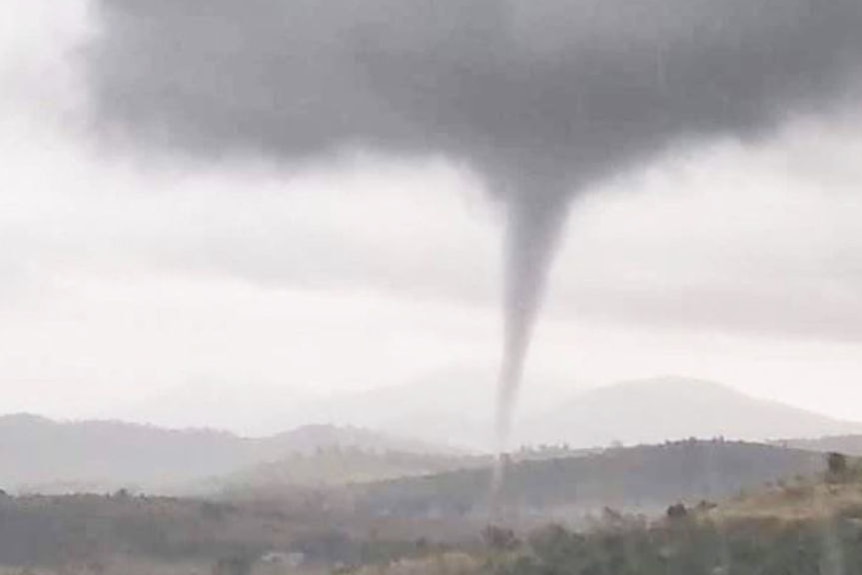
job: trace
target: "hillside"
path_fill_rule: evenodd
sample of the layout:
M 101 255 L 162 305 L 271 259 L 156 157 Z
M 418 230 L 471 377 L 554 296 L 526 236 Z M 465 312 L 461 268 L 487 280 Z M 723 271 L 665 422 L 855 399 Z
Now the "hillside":
M 602 453 L 569 458 L 517 462 L 510 465 L 506 473 L 500 501 L 508 507 L 523 513 L 575 520 L 606 506 L 624 510 L 656 511 L 676 501 L 716 500 L 783 478 L 818 473 L 824 466 L 822 454 L 759 444 L 718 441 L 685 441 L 663 445 L 609 450 Z M 408 478 L 376 483 L 358 490 L 358 506 L 369 514 L 423 516 L 459 516 L 482 515 L 487 510 L 490 469 L 456 471 L 418 478 Z
M 583 390 L 572 384 L 547 378 L 538 378 L 523 385 L 517 408 L 512 440 L 514 445 L 569 445 L 575 448 L 605 447 L 617 442 L 628 445 L 647 444 L 693 437 L 708 439 L 715 437 L 752 441 L 862 433 L 862 423 L 844 421 L 776 402 L 758 399 L 719 383 L 679 377 L 664 377 L 624 382 Z M 488 451 L 494 444 L 492 435 L 495 380 L 491 371 L 461 369 L 440 372 L 407 384 L 339 395 L 305 404 L 298 417 L 304 421 L 332 424 L 337 422 L 383 431 L 393 435 L 416 437 L 436 445 L 447 445 Z
M 256 457 L 253 443 L 228 433 L 205 430 L 167 430 L 148 426 L 96 421 L 63 423 L 28 415 L 0 417 L 0 458 L 5 463 L 0 469 L 0 484 L 9 490 L 82 491 L 114 490 L 121 487 L 171 489 L 203 476 L 224 473 L 240 465 L 250 464 Z
M 285 571 L 286 565 L 259 560 L 269 555 L 280 559 L 296 553 L 306 574 L 330 573 L 338 566 L 388 562 L 392 558 L 432 552 L 443 542 L 453 542 L 470 537 L 470 525 L 390 520 L 379 521 L 369 517 L 353 515 L 338 507 L 338 502 L 313 491 L 299 492 L 292 500 L 232 502 L 120 494 L 110 495 L 8 496 L 0 492 L 0 575 L 28 573 L 94 575 L 109 573 L 125 575 L 169 573 L 173 575 L 208 574 L 224 575 L 249 574 L 249 569 L 231 570 L 257 562 L 267 574 L 297 573 L 296 568 Z
M 855 456 L 862 456 L 862 435 L 841 435 L 839 436 L 829 436 L 817 438 L 809 438 L 787 439 L 775 442 L 779 444 L 794 448 L 822 452 L 837 452 Z
M 245 494 L 259 496 L 266 494 L 277 496 L 286 490 L 298 487 L 332 487 L 354 483 L 365 483 L 389 479 L 427 475 L 455 469 L 472 468 L 489 465 L 489 457 L 402 452 L 397 451 L 375 452 L 356 449 L 332 449 L 318 451 L 311 454 L 294 454 L 278 460 L 261 464 L 215 479 L 211 484 L 217 490 L 235 495 Z
M 121 488 L 141 489 L 152 492 L 194 492 L 204 485 L 203 480 L 227 475 L 255 466 L 289 457 L 336 449 L 351 449 L 376 453 L 392 451 L 421 454 L 434 452 L 433 446 L 360 429 L 329 426 L 308 426 L 270 437 L 251 439 L 213 430 L 168 430 L 149 426 L 107 421 L 59 422 L 30 415 L 0 416 L 0 486 L 11 491 L 69 492 L 80 491 L 110 491 Z
M 424 454 L 464 454 L 465 452 L 419 440 L 355 426 L 323 424 L 307 424 L 291 430 L 266 437 L 248 440 L 256 445 L 258 450 L 269 456 L 271 454 L 313 454 L 320 450 L 335 449 L 349 449 L 372 453 L 384 453 L 392 451 L 419 455 Z
M 249 429 L 255 437 L 264 429 L 269 437 L 286 425 L 322 429 L 349 426 L 387 434 L 390 438 L 409 437 L 432 446 L 432 452 L 443 446 L 453 450 L 489 451 L 494 447 L 493 428 L 496 377 L 493 369 L 453 367 L 398 385 L 315 397 L 290 388 L 243 387 L 209 382 L 178 388 L 148 401 L 118 410 L 123 420 L 151 422 L 160 425 L 194 424 L 224 428 L 240 434 Z M 627 445 L 644 444 L 695 437 L 705 439 L 720 437 L 752 441 L 829 436 L 862 433 L 862 423 L 843 421 L 776 402 L 759 400 L 722 384 L 688 378 L 668 377 L 631 381 L 586 389 L 576 382 L 535 376 L 522 385 L 513 428 L 512 445 L 568 445 L 574 448 L 604 447 L 619 442 Z M 424 450 L 420 444 L 396 446 L 399 451 Z
M 509 507 L 527 502 L 542 515 L 512 517 L 512 528 L 487 526 L 485 519 L 448 513 L 438 502 L 432 514 L 421 506 L 421 498 L 404 499 L 411 485 L 432 486 L 424 494 L 446 500 L 456 493 L 451 478 L 478 477 L 484 482 L 488 472 L 449 473 L 427 478 L 385 482 L 344 492 L 300 491 L 280 499 L 215 501 L 116 494 L 111 496 L 92 495 L 9 497 L 0 492 L 0 573 L 108 575 L 201 573 L 274 575 L 287 572 L 314 575 L 336 571 L 361 575 L 427 575 L 443 573 L 466 575 L 547 575 L 551 573 L 624 573 L 676 575 L 857 573 L 862 560 L 858 545 L 862 530 L 862 493 L 855 461 L 844 474 L 821 475 L 822 455 L 755 444 L 693 441 L 659 446 L 616 450 L 564 460 L 526 461 L 512 465 L 504 498 Z M 665 502 L 650 519 L 627 512 L 644 512 L 644 507 L 605 509 L 571 531 L 553 513 L 562 501 L 577 501 L 578 494 L 612 506 L 615 497 L 632 491 L 673 501 L 699 502 L 704 491 L 735 490 L 733 497 L 716 505 L 692 506 L 671 513 Z M 811 468 L 809 480 L 787 476 L 766 487 L 760 482 L 779 473 L 791 474 Z M 373 496 L 389 491 L 387 507 L 370 505 Z M 401 505 L 392 505 L 393 486 L 400 486 Z M 601 487 L 610 477 L 619 479 L 614 485 Z
M 775 402 L 756 399 L 727 386 L 711 382 L 672 377 L 626 382 L 599 388 L 585 392 L 535 418 L 525 421 L 520 430 L 520 437 L 531 443 L 555 443 L 566 442 L 575 447 L 607 446 L 617 441 L 627 445 L 650 443 L 694 437 L 706 439 L 717 437 L 751 441 L 759 441 L 789 437 L 814 437 L 847 433 L 862 432 L 862 423 L 843 421 Z
M 301 418 L 305 421 L 332 424 L 346 424 L 383 431 L 394 435 L 420 438 L 433 444 L 483 451 L 489 451 L 494 444 L 492 436 L 496 387 L 496 369 L 455 367 L 438 371 L 406 383 L 357 392 L 337 394 L 324 400 L 312 401 L 303 406 Z M 574 383 L 549 377 L 534 377 L 524 382 L 519 399 L 518 418 L 535 416 L 546 411 L 558 402 L 560 397 L 568 397 L 576 388 Z
M 371 483 L 400 478 L 428 476 L 450 471 L 473 469 L 489 469 L 496 459 L 491 454 L 476 454 L 406 451 L 374 451 L 351 448 L 317 450 L 313 453 L 295 453 L 277 460 L 250 467 L 223 477 L 214 478 L 210 483 L 211 491 L 238 498 L 269 496 L 277 498 L 297 487 L 335 488 L 351 484 Z M 509 456 L 510 461 L 517 463 L 581 457 L 599 453 L 603 450 L 576 450 L 562 447 L 545 446 L 534 449 L 523 448 Z
M 576 573 L 659 575 L 841 575 L 862 572 L 862 554 L 858 543 L 862 534 L 862 502 L 858 480 L 845 484 L 819 481 L 784 489 L 774 489 L 736 500 L 730 504 L 691 510 L 678 507 L 661 521 L 649 522 L 609 512 L 587 532 L 574 532 L 557 525 L 543 526 L 521 541 L 504 528 L 491 531 L 488 551 L 473 555 L 471 573 L 538 575 Z M 397 569 L 387 571 L 373 570 L 380 575 L 395 575 Z M 434 573 L 430 563 L 424 573 Z

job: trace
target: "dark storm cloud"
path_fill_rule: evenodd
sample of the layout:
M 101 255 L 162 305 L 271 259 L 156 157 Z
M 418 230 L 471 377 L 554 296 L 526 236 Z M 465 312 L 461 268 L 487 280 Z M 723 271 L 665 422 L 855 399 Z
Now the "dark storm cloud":
M 102 29 L 90 52 L 90 74 L 95 110 L 102 125 L 157 145 L 219 160 L 226 153 L 265 155 L 287 162 L 317 157 L 345 146 L 369 147 L 397 154 L 441 154 L 470 164 L 509 208 L 506 314 L 510 381 L 518 380 L 552 251 L 570 197 L 596 180 L 630 168 L 673 146 L 716 136 L 759 137 L 793 114 L 817 112 L 842 95 L 862 59 L 862 1 L 850 0 L 337 0 L 97 0 Z
M 526 194 L 538 211 L 542 195 L 568 194 L 573 185 L 617 170 L 683 137 L 757 133 L 796 111 L 818 110 L 825 100 L 838 94 L 862 54 L 862 4 L 855 0 L 601 0 L 516 2 L 503 0 L 342 0 L 324 3 L 309 0 L 99 0 L 103 29 L 91 52 L 91 81 L 99 118 L 164 144 L 214 156 L 228 150 L 264 153 L 290 159 L 315 156 L 352 143 L 400 153 L 442 153 L 466 161 L 512 194 Z

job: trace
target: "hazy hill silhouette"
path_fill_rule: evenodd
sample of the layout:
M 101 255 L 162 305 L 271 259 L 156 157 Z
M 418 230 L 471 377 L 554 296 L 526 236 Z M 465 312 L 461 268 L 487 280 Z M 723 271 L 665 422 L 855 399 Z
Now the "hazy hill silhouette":
M 628 445 L 694 437 L 709 438 L 718 436 L 756 441 L 794 437 L 816 437 L 862 433 L 862 423 L 846 422 L 776 402 L 756 399 L 726 385 L 689 378 L 667 377 L 639 380 L 585 389 L 578 384 L 549 377 L 533 377 L 524 383 L 515 416 L 513 445 L 567 444 L 579 448 L 603 447 L 617 441 Z M 304 425 L 354 426 L 398 437 L 416 438 L 434 445 L 490 451 L 494 446 L 493 429 L 496 376 L 492 369 L 455 367 L 434 372 L 404 384 L 310 398 L 288 387 L 278 400 L 277 388 L 255 388 L 251 399 L 237 400 L 238 390 L 226 384 L 184 387 L 160 396 L 150 403 L 123 410 L 134 421 L 205 423 L 216 427 L 276 430 Z M 171 407 L 167 414 L 161 413 L 166 405 Z M 235 405 L 236 417 L 228 417 Z
M 677 440 L 692 437 L 705 438 L 722 437 L 741 440 L 758 441 L 788 437 L 815 437 L 857 432 L 862 433 L 862 423 L 843 421 L 776 402 L 757 399 L 724 385 L 706 381 L 675 377 L 624 382 L 587 391 L 536 417 L 523 423 L 519 438 L 530 443 L 554 443 L 565 442 L 577 447 L 606 446 L 617 441 L 627 445 Z
M 452 467 L 474 467 L 481 462 L 458 459 L 464 453 L 448 446 L 482 444 L 480 428 L 489 439 L 491 422 L 478 423 L 493 413 L 490 393 L 474 395 L 474 388 L 443 378 L 448 384 L 423 385 L 413 396 L 409 385 L 333 399 L 329 404 L 333 421 L 352 423 L 353 427 L 324 424 L 302 426 L 287 432 L 260 438 L 246 438 L 227 432 L 204 429 L 170 430 L 150 426 L 109 421 L 57 422 L 28 414 L 0 418 L 0 489 L 58 492 L 115 490 L 122 487 L 170 493 L 185 493 L 221 485 L 221 480 L 245 477 L 252 483 L 289 483 L 295 479 L 330 484 L 351 478 L 365 480 L 433 472 Z M 692 437 L 755 440 L 862 433 L 862 425 L 833 419 L 778 403 L 758 400 L 720 384 L 677 378 L 664 378 L 617 384 L 585 391 L 551 408 L 536 401 L 527 406 L 533 417 L 524 417 L 516 429 L 516 443 L 535 445 L 567 445 L 572 448 L 594 448 L 616 444 L 646 444 Z M 843 439 L 789 443 L 799 447 L 860 453 L 862 441 L 850 435 Z M 295 457 L 334 449 L 354 450 L 349 454 L 305 459 L 299 467 Z M 552 452 L 535 454 L 537 459 L 547 459 Z M 356 422 L 366 422 L 369 428 L 358 427 Z M 383 432 L 372 426 L 373 422 L 381 424 Z
M 387 432 L 391 434 L 421 438 L 431 443 L 478 450 L 490 450 L 493 445 L 494 411 L 497 378 L 496 369 L 456 367 L 436 371 L 406 383 L 349 393 L 336 394 L 324 400 L 311 401 L 303 410 L 303 416 L 315 422 L 334 424 L 348 424 Z M 559 401 L 559 397 L 572 393 L 574 389 L 571 383 L 545 377 L 526 380 L 519 398 L 518 418 L 542 413 Z
M 789 437 L 815 437 L 862 432 L 862 423 L 844 421 L 772 401 L 761 400 L 719 383 L 680 377 L 663 377 L 618 383 L 584 390 L 558 382 L 527 381 L 517 409 L 512 441 L 513 445 L 567 444 L 577 448 L 605 447 L 617 441 L 629 445 L 697 437 L 707 439 L 715 437 L 759 441 Z M 312 402 L 304 412 L 311 420 L 329 423 L 347 423 L 404 436 L 416 437 L 434 443 L 490 450 L 494 446 L 493 429 L 494 379 L 491 373 L 477 370 L 449 370 L 403 385 L 335 396 L 324 402 Z
M 244 438 L 226 432 L 202 429 L 168 430 L 149 426 L 108 421 L 58 422 L 36 416 L 24 414 L 0 417 L 0 487 L 7 489 L 57 492 L 80 491 L 99 491 L 127 488 L 170 492 L 194 490 L 200 487 L 205 479 L 227 475 L 241 469 L 290 456 L 330 449 L 356 449 L 371 452 L 398 451 L 424 453 L 435 450 L 430 445 L 354 428 L 327 426 L 307 426 L 266 438 Z

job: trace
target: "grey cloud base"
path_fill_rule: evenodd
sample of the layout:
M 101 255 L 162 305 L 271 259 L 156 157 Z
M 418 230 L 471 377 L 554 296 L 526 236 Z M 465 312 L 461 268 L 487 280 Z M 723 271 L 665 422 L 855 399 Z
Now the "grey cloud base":
M 647 0 L 640 2 L 539 0 L 527 3 L 510 0 L 341 0 L 334 2 L 255 0 L 98 0 L 103 31 L 89 49 L 89 78 L 98 119 L 159 144 L 214 157 L 230 151 L 269 155 L 290 162 L 318 156 L 351 144 L 402 154 L 440 153 L 471 164 L 491 180 L 505 180 L 501 193 L 528 196 L 534 206 L 542 195 L 568 195 L 577 184 L 615 172 L 681 138 L 709 137 L 727 133 L 751 134 L 770 128 L 792 113 L 817 111 L 840 93 L 857 70 L 862 47 L 862 4 L 854 0 Z

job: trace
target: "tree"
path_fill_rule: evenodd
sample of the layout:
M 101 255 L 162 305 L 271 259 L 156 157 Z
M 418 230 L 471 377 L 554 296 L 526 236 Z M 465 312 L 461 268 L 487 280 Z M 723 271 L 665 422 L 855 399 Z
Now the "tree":
M 667 517 L 670 519 L 681 519 L 687 517 L 688 513 L 686 506 L 682 503 L 678 503 L 668 507 L 667 512 Z
M 827 454 L 827 466 L 830 479 L 839 479 L 845 477 L 848 471 L 848 465 L 846 456 L 844 454 L 836 452 L 831 452 Z
M 482 535 L 483 540 L 490 549 L 497 551 L 507 551 L 512 550 L 518 547 L 520 543 L 512 529 L 490 525 L 483 530 Z
M 243 554 L 236 555 L 219 559 L 213 567 L 212 572 L 213 575 L 247 575 L 251 572 L 254 565 L 254 561 L 250 556 Z

